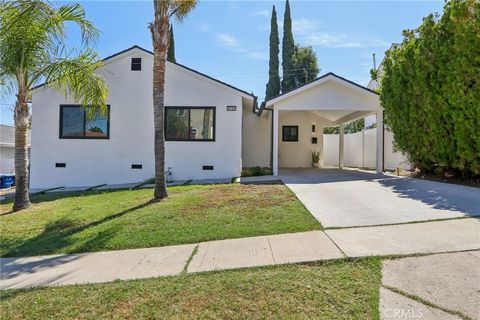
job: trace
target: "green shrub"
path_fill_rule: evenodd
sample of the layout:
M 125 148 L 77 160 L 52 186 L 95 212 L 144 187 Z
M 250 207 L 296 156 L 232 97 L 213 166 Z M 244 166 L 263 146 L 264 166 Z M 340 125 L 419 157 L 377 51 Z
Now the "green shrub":
M 396 149 L 408 154 L 411 161 L 421 170 L 438 174 L 449 172 L 459 174 L 465 177 L 480 174 L 480 2 L 476 0 L 446 1 L 442 17 L 432 14 L 425 18 L 421 26 L 416 29 L 404 31 L 404 39 L 400 46 L 388 51 L 384 64 L 384 74 L 381 84 L 380 100 L 385 110 L 385 121 L 392 130 L 395 136 Z
M 241 176 L 244 177 L 256 176 L 271 175 L 273 174 L 272 169 L 268 167 L 264 167 L 254 166 L 256 167 L 243 168 L 242 171 Z

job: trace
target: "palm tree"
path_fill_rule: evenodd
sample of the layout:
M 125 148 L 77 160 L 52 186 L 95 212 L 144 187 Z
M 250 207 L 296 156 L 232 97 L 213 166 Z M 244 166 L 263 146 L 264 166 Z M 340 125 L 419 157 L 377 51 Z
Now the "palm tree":
M 150 28 L 154 52 L 153 73 L 153 100 L 154 122 L 155 138 L 154 142 L 155 162 L 155 183 L 154 198 L 161 199 L 168 197 L 165 178 L 165 147 L 164 130 L 163 126 L 164 122 L 164 101 L 165 75 L 167 55 L 169 46 L 171 18 L 175 18 L 181 22 L 196 5 L 197 0 L 154 0 L 154 13 L 155 17 L 154 22 L 150 24 Z
M 98 60 L 96 52 L 87 48 L 99 35 L 98 29 L 89 21 L 85 17 L 85 13 L 81 5 L 76 3 L 63 5 L 56 8 L 49 2 L 38 0 L 21 0 L 9 2 L 0 1 L 0 80 L 2 94 L 16 94 L 16 101 L 14 111 L 15 133 L 15 166 L 16 184 L 15 199 L 13 207 L 14 211 L 26 208 L 30 205 L 28 190 L 28 164 L 27 131 L 29 124 L 29 108 L 27 103 L 32 90 L 40 81 L 59 88 L 67 95 L 86 106 L 90 106 L 97 110 L 105 111 L 108 89 L 105 80 L 94 71 L 102 64 Z M 66 42 L 66 22 L 72 22 L 80 27 L 82 38 L 82 49 L 78 51 L 67 47 Z

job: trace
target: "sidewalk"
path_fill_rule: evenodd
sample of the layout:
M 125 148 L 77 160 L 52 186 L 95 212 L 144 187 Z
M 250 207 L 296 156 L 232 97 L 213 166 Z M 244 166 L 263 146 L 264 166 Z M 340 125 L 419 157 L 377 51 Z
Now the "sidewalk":
M 480 251 L 450 253 L 415 257 L 410 257 L 383 261 L 382 278 L 382 287 L 380 291 L 380 311 L 382 319 L 405 319 L 409 318 L 428 319 L 480 319 L 480 274 L 479 270 L 480 260 Z
M 218 270 L 290 263 L 295 263 L 371 255 L 382 255 L 447 252 L 480 249 L 480 219 L 463 219 L 445 221 L 389 226 L 367 227 L 307 232 L 216 241 L 176 246 L 78 254 L 15 258 L 0 258 L 1 278 L 0 289 L 26 288 L 40 286 L 97 283 L 112 281 L 176 275 L 185 272 L 189 273 Z

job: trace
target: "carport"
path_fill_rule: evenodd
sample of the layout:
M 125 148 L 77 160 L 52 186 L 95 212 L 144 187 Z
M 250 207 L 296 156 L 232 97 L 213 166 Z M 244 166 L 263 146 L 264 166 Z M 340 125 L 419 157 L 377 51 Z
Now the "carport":
M 343 168 L 344 138 L 344 124 L 373 114 L 377 114 L 376 161 L 376 172 L 383 172 L 383 110 L 380 105 L 378 93 L 332 73 L 328 73 L 311 82 L 291 91 L 286 92 L 265 102 L 265 108 L 273 110 L 273 120 L 272 167 L 274 175 L 279 175 L 279 167 L 300 168 L 311 167 L 311 150 L 317 150 L 321 152 L 320 166 L 322 164 L 323 154 L 323 127 L 339 126 L 339 167 Z

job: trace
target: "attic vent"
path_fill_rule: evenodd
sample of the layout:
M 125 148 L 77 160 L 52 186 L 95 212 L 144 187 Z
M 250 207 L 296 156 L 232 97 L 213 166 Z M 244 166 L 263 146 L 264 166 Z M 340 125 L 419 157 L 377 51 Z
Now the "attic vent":
M 142 59 L 140 58 L 132 58 L 131 61 L 131 70 L 134 71 L 141 71 L 141 65 Z

